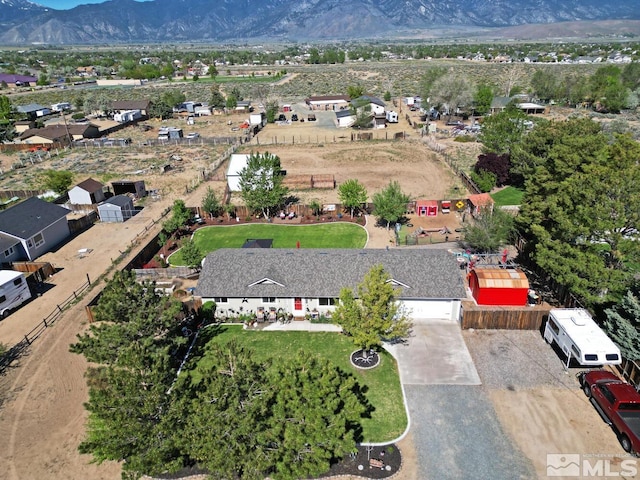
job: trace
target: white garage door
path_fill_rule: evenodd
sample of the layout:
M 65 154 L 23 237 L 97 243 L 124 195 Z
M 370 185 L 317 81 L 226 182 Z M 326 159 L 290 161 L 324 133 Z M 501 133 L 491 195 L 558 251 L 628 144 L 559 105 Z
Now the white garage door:
M 457 312 L 459 309 L 457 301 L 415 300 L 406 300 L 401 302 L 405 308 L 410 311 L 410 316 L 414 319 L 443 319 L 455 321 L 457 320 Z

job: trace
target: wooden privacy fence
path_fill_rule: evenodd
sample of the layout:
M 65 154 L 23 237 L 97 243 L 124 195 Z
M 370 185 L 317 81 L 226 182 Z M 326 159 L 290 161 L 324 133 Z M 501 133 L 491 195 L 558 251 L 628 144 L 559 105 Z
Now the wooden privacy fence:
M 548 304 L 518 307 L 512 306 L 485 306 L 477 305 L 474 301 L 464 300 L 462 303 L 462 316 L 461 327 L 464 329 L 474 328 L 475 329 L 499 329 L 522 330 L 540 330 L 551 308 Z
M 639 364 L 640 360 L 630 360 L 623 357 L 621 365 L 617 366 L 620 374 L 630 383 L 635 386 L 636 390 L 640 390 L 640 366 Z
M 23 273 L 29 274 L 29 276 L 34 278 L 37 282 L 43 282 L 55 273 L 55 269 L 51 263 L 45 262 L 29 262 L 25 261 L 23 262 L 14 262 L 10 265 L 12 269 Z

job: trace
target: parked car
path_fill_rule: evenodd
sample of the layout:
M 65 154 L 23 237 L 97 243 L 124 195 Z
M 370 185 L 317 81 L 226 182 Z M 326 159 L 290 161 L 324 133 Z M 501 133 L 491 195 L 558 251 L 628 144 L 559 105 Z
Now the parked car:
M 581 372 L 578 376 L 584 392 L 601 416 L 615 431 L 623 449 L 627 452 L 636 454 L 640 453 L 640 395 L 633 386 L 627 383 L 609 371 L 600 370 Z
M 192 132 L 188 134 L 187 134 L 185 138 L 188 139 L 195 139 L 200 137 L 200 134 L 196 132 Z

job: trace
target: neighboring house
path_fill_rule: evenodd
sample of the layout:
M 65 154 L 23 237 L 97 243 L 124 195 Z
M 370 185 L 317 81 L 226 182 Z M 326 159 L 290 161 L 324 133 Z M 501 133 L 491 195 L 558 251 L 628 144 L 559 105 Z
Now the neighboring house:
M 97 71 L 95 67 L 93 66 L 81 66 L 76 68 L 76 73 L 77 75 L 82 77 L 97 76 Z
M 14 123 L 14 127 L 17 133 L 21 134 L 30 129 L 36 128 L 35 127 L 36 123 L 32 120 L 23 120 L 21 121 L 17 121 Z
M 148 117 L 150 112 L 151 102 L 150 100 L 126 100 L 122 101 L 113 101 L 110 106 L 114 114 L 121 114 L 124 112 L 139 110 L 142 117 Z
M 490 114 L 496 114 L 501 112 L 505 110 L 509 103 L 514 99 L 510 97 L 494 97 L 491 104 L 490 109 Z M 529 102 L 517 102 L 516 98 L 516 106 L 521 109 L 524 113 L 531 114 L 541 114 L 545 113 L 546 109 L 544 106 Z
M 363 107 L 375 115 L 384 114 L 386 106 L 385 102 L 379 98 L 366 95 L 364 95 L 352 101 L 352 105 L 356 108 L 356 111 L 360 111 Z
M 68 191 L 70 204 L 85 205 L 97 204 L 105 200 L 104 190 L 104 186 L 102 183 L 91 178 L 88 178 L 78 184 Z
M 31 104 L 23 105 L 16 106 L 16 111 L 20 113 L 26 114 L 30 120 L 31 120 L 51 114 L 51 110 L 47 107 L 36 103 Z
M 232 154 L 230 159 L 229 166 L 227 172 L 227 180 L 228 186 L 231 192 L 237 192 L 241 191 L 240 182 L 240 174 L 243 169 L 247 166 L 250 155 L 248 154 Z
M 337 127 L 342 128 L 350 127 L 355 123 L 356 117 L 350 109 L 346 110 L 339 110 L 335 112 L 336 117 L 336 121 Z
M 341 110 L 348 109 L 351 101 L 350 97 L 346 95 L 336 95 L 332 96 L 312 96 L 304 100 L 311 110 Z
M 9 88 L 22 87 L 26 87 L 31 86 L 36 84 L 38 78 L 31 76 L 20 75 L 0 73 L 0 83 L 5 82 Z
M 39 128 L 29 129 L 23 132 L 20 136 L 20 140 L 24 143 L 30 144 L 63 143 L 67 143 L 71 141 L 80 140 L 84 138 L 96 138 L 100 136 L 100 132 L 97 126 L 90 124 L 71 124 L 67 125 L 61 124 L 55 124 Z
M 253 109 L 251 105 L 251 101 L 241 100 L 242 101 L 237 101 L 235 110 L 239 111 L 252 111 Z
M 98 206 L 98 214 L 102 222 L 111 223 L 117 222 L 121 223 L 134 216 L 135 211 L 132 198 L 126 195 L 118 195 L 108 199 Z
M 372 267 L 381 263 L 391 278 L 390 283 L 401 290 L 399 301 L 411 318 L 460 320 L 461 299 L 466 298 L 466 291 L 460 269 L 454 256 L 445 250 L 417 249 L 249 249 L 220 249 L 206 256 L 195 293 L 205 302 L 215 300 L 218 309 L 232 310 L 238 313 L 251 311 L 281 309 L 297 318 L 303 317 L 312 311 L 324 314 L 334 311 L 341 288 L 347 287 L 357 291 L 357 286 Z
M 0 244 L 14 250 L 7 255 L 7 250 L 3 250 L 1 261 L 32 260 L 46 253 L 69 237 L 70 233 L 66 217 L 69 212 L 66 208 L 47 202 L 36 197 L 31 197 L 0 213 Z

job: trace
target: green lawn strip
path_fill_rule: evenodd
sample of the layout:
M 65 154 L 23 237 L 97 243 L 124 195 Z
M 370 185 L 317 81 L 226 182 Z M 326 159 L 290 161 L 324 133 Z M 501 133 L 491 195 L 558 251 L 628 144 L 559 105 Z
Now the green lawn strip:
M 273 248 L 296 248 L 299 241 L 301 248 L 362 248 L 366 245 L 367 234 L 364 228 L 356 224 L 346 222 L 329 224 L 296 226 L 288 225 L 260 224 L 246 224 L 234 226 L 218 226 L 204 227 L 197 230 L 194 235 L 194 241 L 201 253 L 206 254 L 221 248 L 241 248 L 247 239 L 273 239 Z M 169 257 L 170 265 L 177 266 L 184 265 L 180 250 Z
M 402 434 L 406 428 L 407 422 L 399 376 L 395 359 L 386 351 L 381 352 L 381 365 L 371 370 L 360 370 L 352 366 L 349 359 L 350 354 L 356 349 L 349 338 L 338 333 L 320 332 L 277 331 L 279 332 L 243 330 L 240 326 L 225 325 L 221 327 L 218 334 L 212 338 L 210 342 L 227 342 L 233 338 L 237 339 L 238 343 L 253 350 L 257 360 L 273 357 L 277 361 L 286 361 L 289 356 L 300 349 L 325 358 L 348 373 L 353 374 L 361 385 L 367 387 L 366 397 L 375 408 L 370 418 L 362 418 L 363 442 L 384 442 L 393 440 Z M 197 364 L 207 364 L 206 352 Z M 193 372 L 194 379 L 198 380 L 197 365 Z
M 518 188 L 511 186 L 505 188 L 491 195 L 491 196 L 495 202 L 496 206 L 505 206 L 520 205 L 524 194 L 524 191 Z

